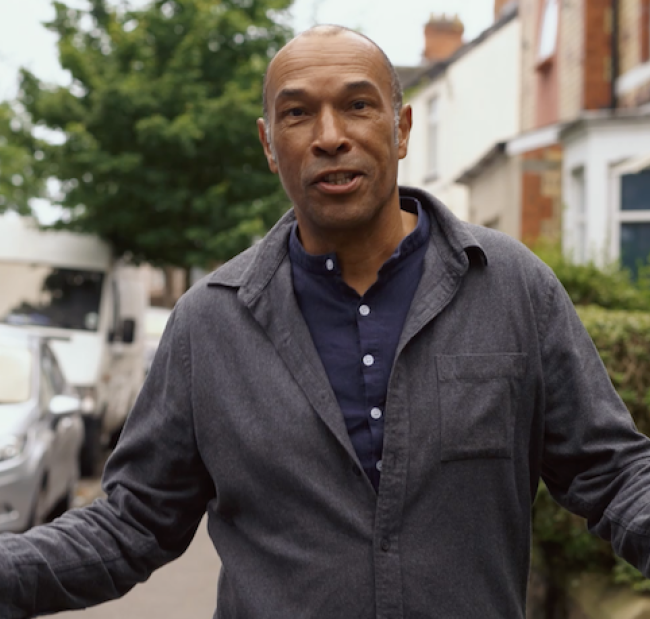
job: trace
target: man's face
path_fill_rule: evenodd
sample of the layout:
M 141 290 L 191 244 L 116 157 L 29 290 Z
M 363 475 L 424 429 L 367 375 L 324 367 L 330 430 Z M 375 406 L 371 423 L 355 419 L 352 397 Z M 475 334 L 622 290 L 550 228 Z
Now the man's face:
M 395 117 L 391 95 L 390 75 L 380 52 L 366 40 L 350 32 L 327 36 L 319 35 L 299 37 L 282 50 L 274 60 L 268 74 L 267 87 L 270 145 L 267 141 L 263 120 L 258 121 L 259 132 L 271 171 L 279 174 L 285 190 L 294 206 L 303 239 L 325 240 L 334 233 L 366 226 L 387 207 L 400 208 L 396 181 L 398 160 L 406 155 L 412 113 L 408 106 L 402 110 L 396 136 Z

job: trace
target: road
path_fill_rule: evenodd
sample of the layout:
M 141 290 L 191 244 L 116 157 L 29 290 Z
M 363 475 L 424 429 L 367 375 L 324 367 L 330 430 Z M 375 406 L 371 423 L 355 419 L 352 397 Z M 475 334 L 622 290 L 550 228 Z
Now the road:
M 137 586 L 123 598 L 86 610 L 55 614 L 57 619 L 144 619 L 152 616 L 158 619 L 211 619 L 214 613 L 218 575 L 221 564 L 208 536 L 204 518 L 190 547 L 182 557 L 154 573 L 146 583 Z M 91 493 L 86 484 L 86 488 L 82 487 L 87 493 Z

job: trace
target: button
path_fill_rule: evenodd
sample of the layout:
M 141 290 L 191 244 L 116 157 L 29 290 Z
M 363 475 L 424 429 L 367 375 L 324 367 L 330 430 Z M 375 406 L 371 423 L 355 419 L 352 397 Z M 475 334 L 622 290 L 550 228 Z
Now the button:
M 370 307 L 364 304 L 359 307 L 359 313 L 364 317 L 369 315 L 370 313 Z
M 380 461 L 377 461 L 376 466 L 375 464 L 377 470 L 380 472 L 382 471 L 382 460 L 378 460 Z
M 358 477 L 362 476 L 362 472 L 359 466 L 355 464 L 353 464 L 352 469 L 354 475 Z
M 382 538 L 380 542 L 380 547 L 382 551 L 387 552 L 390 548 L 391 544 L 389 539 L 387 538 Z
M 327 270 L 331 272 L 334 268 L 334 264 L 333 260 L 328 258 L 326 261 L 325 265 Z
M 366 367 L 371 367 L 374 363 L 374 358 L 372 355 L 368 354 L 363 357 L 363 362 Z
M 380 419 L 382 416 L 382 410 L 376 407 L 375 407 L 373 408 L 372 408 L 370 413 L 372 418 L 376 420 Z

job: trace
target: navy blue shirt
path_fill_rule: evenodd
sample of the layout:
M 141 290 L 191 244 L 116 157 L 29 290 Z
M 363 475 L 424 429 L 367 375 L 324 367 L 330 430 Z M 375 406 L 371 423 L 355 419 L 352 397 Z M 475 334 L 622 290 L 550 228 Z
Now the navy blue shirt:
M 429 234 L 429 221 L 418 200 L 401 197 L 401 209 L 418 214 L 418 225 L 400 244 L 391 257 L 382 265 L 376 282 L 361 296 L 343 281 L 335 253 L 311 256 L 302 247 L 295 223 L 289 241 L 289 253 L 292 266 L 293 284 L 297 300 L 343 415 L 350 438 L 362 466 L 377 491 L 380 479 L 386 395 L 395 352 L 410 305 L 420 280 Z

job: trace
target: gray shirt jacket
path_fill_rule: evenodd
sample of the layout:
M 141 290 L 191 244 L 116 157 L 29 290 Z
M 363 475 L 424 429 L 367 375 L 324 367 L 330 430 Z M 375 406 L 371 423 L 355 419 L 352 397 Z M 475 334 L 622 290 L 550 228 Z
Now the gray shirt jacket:
M 185 550 L 207 509 L 209 532 L 222 561 L 216 619 L 524 619 L 531 530 L 531 508 L 540 475 L 561 505 L 586 518 L 592 531 L 612 542 L 614 550 L 649 574 L 650 441 L 636 431 L 567 295 L 550 270 L 521 244 L 497 232 L 462 223 L 433 198 L 420 190 L 401 188 L 401 193 L 419 199 L 431 219 L 431 238 L 420 283 L 408 315 L 394 361 L 386 405 L 383 468 L 378 495 L 360 468 L 340 411 L 293 295 L 287 241 L 294 215 L 290 211 L 263 240 L 194 286 L 176 306 L 147 380 L 102 480 L 108 497 L 21 536 L 5 535 L 0 544 L 0 618 L 15 619 L 65 608 L 86 606 L 119 596 Z

